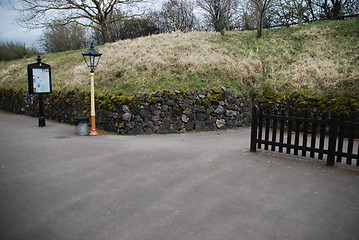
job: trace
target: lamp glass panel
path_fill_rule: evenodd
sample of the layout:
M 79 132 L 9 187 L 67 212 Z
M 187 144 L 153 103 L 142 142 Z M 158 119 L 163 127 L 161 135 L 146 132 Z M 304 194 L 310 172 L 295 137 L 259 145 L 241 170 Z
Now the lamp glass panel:
M 85 61 L 88 67 L 90 67 L 90 56 L 88 55 L 83 55 Z
M 95 63 L 95 57 L 94 56 L 90 56 L 90 67 L 95 67 L 96 66 Z
M 98 64 L 101 57 L 102 56 L 97 56 L 95 57 L 94 58 L 94 66 L 95 68 Z

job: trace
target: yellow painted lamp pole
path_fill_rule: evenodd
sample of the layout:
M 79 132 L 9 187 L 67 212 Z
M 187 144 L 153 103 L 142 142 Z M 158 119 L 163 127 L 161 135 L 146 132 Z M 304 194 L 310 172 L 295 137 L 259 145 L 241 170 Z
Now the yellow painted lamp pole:
M 89 136 L 97 136 L 98 134 L 98 132 L 96 130 L 96 120 L 95 105 L 94 88 L 94 72 L 92 72 L 90 73 L 91 89 L 91 130 L 89 134 Z
M 89 134 L 89 136 L 96 136 L 99 134 L 96 130 L 96 121 L 95 106 L 94 85 L 94 70 L 98 63 L 102 54 L 102 53 L 97 52 L 94 48 L 94 46 L 92 42 L 90 48 L 90 49 L 84 53 L 82 53 L 88 67 L 90 67 L 90 74 L 91 94 L 91 130 Z

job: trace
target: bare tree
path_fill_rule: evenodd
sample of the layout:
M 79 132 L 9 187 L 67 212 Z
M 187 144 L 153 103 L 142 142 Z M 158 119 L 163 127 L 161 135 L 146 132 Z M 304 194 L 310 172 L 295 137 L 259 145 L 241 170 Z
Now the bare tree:
M 319 13 L 319 19 L 324 19 L 337 20 L 341 18 L 344 14 L 349 14 L 358 13 L 359 9 L 359 5 L 357 0 L 306 0 L 308 4 L 310 4 L 313 10 L 314 13 L 315 11 Z
M 298 20 L 298 24 L 301 25 L 303 24 L 305 16 L 305 12 L 309 9 L 305 1 L 306 0 L 292 0 L 288 2 L 292 5 L 288 5 L 294 10 L 294 14 L 297 18 Z
M 287 26 L 291 25 L 296 24 L 302 25 L 305 22 L 310 22 L 310 8 L 307 3 L 307 0 L 276 0 L 276 1 L 272 9 L 270 14 L 274 16 L 275 17 L 274 22 L 274 24 Z
M 162 6 L 162 10 L 161 14 L 165 23 L 166 24 L 168 29 L 175 30 L 175 31 L 180 30 L 184 32 L 188 29 L 190 29 L 191 30 L 194 26 L 196 19 L 196 18 L 193 12 L 194 7 L 192 3 L 188 1 L 184 0 L 167 0 Z
M 262 35 L 262 31 L 264 20 L 265 13 L 272 7 L 272 2 L 273 4 L 274 0 L 249 0 L 249 3 L 254 7 L 257 17 L 257 36 L 259 39 Z
M 231 21 L 233 18 L 236 12 L 238 5 L 238 1 L 236 0 L 197 0 L 197 3 L 199 7 L 203 9 L 205 13 L 205 17 L 207 21 L 215 30 L 215 31 L 220 32 L 223 34 L 224 29 L 227 28 L 228 30 Z
M 126 18 L 128 19 L 118 21 L 111 24 L 110 23 L 109 30 L 112 42 L 120 40 L 137 38 L 142 36 L 146 36 L 160 33 L 160 29 L 158 28 L 154 19 L 151 14 L 147 14 L 140 17 Z M 112 17 L 116 17 L 117 14 L 121 15 L 125 14 L 119 11 L 115 11 Z M 95 38 L 99 41 L 102 40 L 98 36 L 99 34 L 94 33 Z
M 122 5 L 131 5 L 135 3 L 143 1 L 144 0 L 18 0 L 19 4 L 15 4 L 17 10 L 22 12 L 19 22 L 22 25 L 28 28 L 38 28 L 50 26 L 55 20 L 60 25 L 65 25 L 70 23 L 74 23 L 100 31 L 102 35 L 104 42 L 110 42 L 109 25 L 124 18 L 126 16 L 118 16 L 118 18 L 110 18 L 111 14 L 114 10 Z
M 249 12 L 245 11 L 241 16 L 242 24 L 242 29 L 247 30 L 251 30 L 255 28 L 255 23 L 253 15 L 252 16 Z
M 251 30 L 256 28 L 256 19 L 255 14 L 256 16 L 254 9 L 248 1 L 244 0 L 245 1 L 239 1 L 238 11 L 239 15 L 240 29 L 245 30 Z
M 75 23 L 73 23 L 66 25 L 57 25 L 56 22 L 53 25 L 46 28 L 42 35 L 41 42 L 42 46 L 46 52 L 59 52 L 78 49 L 85 48 L 87 45 L 86 36 L 85 38 L 86 33 L 85 28 Z
M 306 16 L 306 12 L 308 12 L 309 8 L 305 0 L 292 0 L 286 1 L 282 0 L 281 2 L 282 6 L 291 13 L 292 17 L 293 17 L 297 19 L 299 25 L 302 25 L 305 20 L 305 18 L 306 18 L 308 22 L 308 18 Z

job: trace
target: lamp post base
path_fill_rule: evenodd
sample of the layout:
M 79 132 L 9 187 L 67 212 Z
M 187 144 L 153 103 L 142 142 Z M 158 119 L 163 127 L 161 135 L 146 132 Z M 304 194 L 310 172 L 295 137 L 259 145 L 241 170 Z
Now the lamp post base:
M 46 117 L 42 116 L 40 118 L 39 116 L 38 123 L 39 127 L 45 127 L 46 126 L 45 122 L 45 118 Z
M 97 131 L 95 130 L 91 130 L 89 134 L 89 136 L 98 136 L 99 135 Z
M 99 135 L 97 131 L 96 130 L 96 123 L 95 116 L 91 116 L 91 130 L 89 134 L 89 136 L 97 136 Z

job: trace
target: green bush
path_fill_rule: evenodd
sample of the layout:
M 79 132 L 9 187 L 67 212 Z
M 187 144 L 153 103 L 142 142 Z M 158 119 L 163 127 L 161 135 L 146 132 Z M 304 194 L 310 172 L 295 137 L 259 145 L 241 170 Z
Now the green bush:
M 0 42 L 0 61 L 6 61 L 18 59 L 35 55 L 38 51 L 37 49 L 33 48 L 27 48 L 22 44 L 18 42 L 9 41 L 11 42 Z

